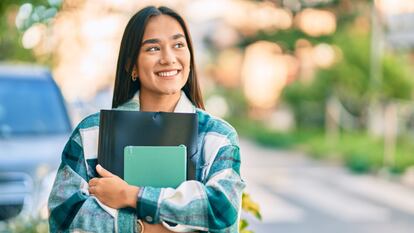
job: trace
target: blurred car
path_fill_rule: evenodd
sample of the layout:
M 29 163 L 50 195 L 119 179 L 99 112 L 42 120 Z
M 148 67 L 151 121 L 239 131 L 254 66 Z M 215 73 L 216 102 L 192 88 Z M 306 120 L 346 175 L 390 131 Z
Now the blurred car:
M 62 150 L 71 132 L 72 127 L 62 94 L 54 81 L 50 72 L 43 67 L 27 66 L 0 65 L 0 221 L 8 219 L 25 213 L 33 216 L 47 218 L 47 201 L 61 157 Z

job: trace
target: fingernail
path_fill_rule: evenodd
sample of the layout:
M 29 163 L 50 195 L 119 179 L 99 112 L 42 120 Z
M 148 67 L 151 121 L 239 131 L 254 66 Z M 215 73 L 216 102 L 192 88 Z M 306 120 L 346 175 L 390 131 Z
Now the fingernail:
M 99 163 L 96 167 L 97 171 L 99 168 L 99 171 L 102 167 Z

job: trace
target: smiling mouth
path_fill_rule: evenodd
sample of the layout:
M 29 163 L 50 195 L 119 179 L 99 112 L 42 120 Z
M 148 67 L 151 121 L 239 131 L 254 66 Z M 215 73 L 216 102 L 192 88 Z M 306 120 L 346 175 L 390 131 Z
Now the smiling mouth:
M 180 74 L 180 70 L 172 70 L 170 71 L 166 71 L 156 72 L 156 75 L 164 78 L 168 78 L 176 76 L 179 72 Z

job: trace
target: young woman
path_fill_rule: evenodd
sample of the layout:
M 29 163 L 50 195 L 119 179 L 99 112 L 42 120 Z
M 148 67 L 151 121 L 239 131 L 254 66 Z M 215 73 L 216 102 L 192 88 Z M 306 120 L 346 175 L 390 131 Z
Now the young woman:
M 132 186 L 97 164 L 97 148 L 99 125 L 99 113 L 86 117 L 75 129 L 64 149 L 61 164 L 49 200 L 50 217 L 49 222 L 51 232 L 71 231 L 90 232 L 190 232 L 198 231 L 205 232 L 238 232 L 238 221 L 240 212 L 242 191 L 245 185 L 240 177 L 240 156 L 236 131 L 227 123 L 203 111 L 203 103 L 197 78 L 190 34 L 182 17 L 172 10 L 165 7 L 156 8 L 151 6 L 141 10 L 132 17 L 126 27 L 122 41 L 119 54 L 113 99 L 113 108 L 141 111 L 190 112 L 198 114 L 198 153 L 191 159 L 196 167 L 196 180 L 186 181 L 176 189 Z

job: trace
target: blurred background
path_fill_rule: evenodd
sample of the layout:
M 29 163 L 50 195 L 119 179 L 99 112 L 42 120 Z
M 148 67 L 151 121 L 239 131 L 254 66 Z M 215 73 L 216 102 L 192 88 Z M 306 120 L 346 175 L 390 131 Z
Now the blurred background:
M 414 0 L 193 0 L 158 1 L 136 0 L 1 0 L 0 5 L 0 61 L 7 66 L 34 64 L 47 67 L 64 98 L 71 125 L 76 126 L 82 118 L 103 108 L 110 108 L 118 53 L 122 34 L 128 20 L 135 12 L 147 5 L 166 5 L 176 10 L 186 18 L 194 41 L 196 61 L 207 111 L 230 122 L 240 134 L 242 153 L 242 175 L 247 183 L 242 226 L 246 232 L 412 232 L 414 225 L 414 60 Z M 0 221 L 0 232 L 47 232 L 45 208 L 40 216 L 30 209 L 30 218 L 21 215 Z M 11 131 L 2 120 L 2 111 L 8 113 L 0 104 L 0 127 L 3 131 L 0 156 L 7 157 L 5 149 L 12 138 L 3 132 Z M 7 102 L 0 86 L 0 102 Z M 51 164 L 47 171 L 52 175 L 55 168 Z

